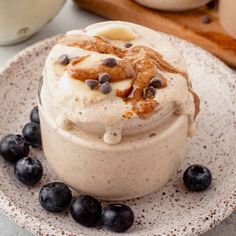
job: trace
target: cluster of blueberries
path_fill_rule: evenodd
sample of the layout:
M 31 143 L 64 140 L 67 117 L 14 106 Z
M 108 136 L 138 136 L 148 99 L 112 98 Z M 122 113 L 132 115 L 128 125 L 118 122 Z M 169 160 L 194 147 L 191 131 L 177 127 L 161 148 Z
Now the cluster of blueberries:
M 38 107 L 34 107 L 30 114 L 30 119 L 31 121 L 24 126 L 22 131 L 22 135 L 9 134 L 4 137 L 3 138 L 0 143 L 0 155 L 6 160 L 11 163 L 15 164 L 14 172 L 17 178 L 23 183 L 29 186 L 36 184 L 41 178 L 43 174 L 43 168 L 41 162 L 35 158 L 28 157 L 30 149 L 29 146 L 36 148 L 41 146 L 41 135 L 39 119 L 38 111 Z
M 61 182 L 53 182 L 43 186 L 39 193 L 39 202 L 44 209 L 51 212 L 63 212 L 70 204 L 70 212 L 74 220 L 80 224 L 87 227 L 94 227 L 100 224 L 104 226 L 105 228 L 114 232 L 124 232 L 132 226 L 134 222 L 134 214 L 132 210 L 129 206 L 122 204 L 109 204 L 103 208 L 98 200 L 90 196 L 82 195 L 72 200 L 72 193 L 68 186 Z M 24 184 L 29 186 L 33 186 L 42 178 L 43 172 L 43 167 L 40 161 L 35 158 L 28 157 L 29 151 L 29 146 L 34 147 L 41 147 L 41 136 L 39 116 L 38 111 L 38 107 L 34 107 L 30 114 L 30 122 L 23 126 L 22 135 L 17 135 L 11 134 L 4 137 L 3 138 L 0 143 L 0 155 L 7 161 L 15 164 L 14 172 L 18 180 Z M 211 185 L 212 179 L 212 175 L 209 169 L 202 165 L 195 164 L 188 167 L 184 172 L 183 179 L 186 186 L 189 190 L 197 192 L 206 190 Z
M 132 226 L 134 222 L 134 214 L 132 210 L 129 206 L 122 204 L 110 204 L 102 208 L 101 204 L 98 200 L 91 196 L 86 195 L 82 195 L 72 200 L 72 193 L 68 186 L 63 183 L 59 182 L 55 182 L 44 185 L 39 192 L 39 201 L 43 208 L 48 211 L 53 212 L 63 212 L 70 204 L 70 211 L 71 215 L 75 221 L 84 226 L 89 227 L 95 227 L 99 225 L 103 226 L 107 229 L 114 232 L 124 232 Z
M 61 182 L 54 182 L 44 185 L 39 192 L 39 202 L 44 209 L 51 212 L 63 212 L 70 204 L 70 211 L 73 218 L 79 223 L 84 226 L 90 227 L 94 227 L 101 224 L 106 228 L 114 232 L 124 232 L 132 226 L 134 221 L 134 214 L 132 210 L 129 206 L 122 204 L 109 204 L 103 208 L 98 200 L 90 196 L 82 195 L 72 200 L 72 193 L 68 186 Z M 3 137 L 0 143 L 0 155 L 9 162 L 15 164 L 14 173 L 19 181 L 28 186 L 32 186 L 39 182 L 43 174 L 43 167 L 40 161 L 36 158 L 28 157 L 30 148 L 30 146 L 36 148 L 41 146 L 41 136 L 39 116 L 38 111 L 38 107 L 34 107 L 30 114 L 30 118 L 31 122 L 27 123 L 23 128 L 22 135 L 17 135 L 11 134 Z

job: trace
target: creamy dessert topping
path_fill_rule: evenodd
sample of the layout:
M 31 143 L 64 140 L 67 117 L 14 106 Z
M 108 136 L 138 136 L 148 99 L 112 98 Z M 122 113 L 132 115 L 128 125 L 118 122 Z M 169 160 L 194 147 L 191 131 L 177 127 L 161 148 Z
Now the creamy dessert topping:
M 189 115 L 189 129 L 192 133 L 195 117 L 199 111 L 199 97 L 193 92 L 183 59 L 173 47 L 155 32 L 149 29 L 129 23 L 121 22 L 107 22 L 93 25 L 83 30 L 72 31 L 61 38 L 48 57 L 44 73 L 44 81 L 52 100 L 61 112 L 58 125 L 65 124 L 62 128 L 66 129 L 69 124 L 62 119 L 69 121 L 81 129 L 97 133 L 105 132 L 103 138 L 106 143 L 113 144 L 120 142 L 125 129 L 129 130 L 131 122 L 133 127 L 149 126 L 155 121 L 157 125 L 161 114 L 163 121 L 163 110 L 167 120 L 172 114 Z
M 154 99 L 156 92 L 154 86 L 149 85 L 150 81 L 154 84 L 153 78 L 157 78 L 158 84 L 157 88 L 159 89 L 167 86 L 167 79 L 160 73 L 161 71 L 180 74 L 187 80 L 188 78 L 187 73 L 181 71 L 175 68 L 166 61 L 163 58 L 158 52 L 153 49 L 146 46 L 138 46 L 128 47 L 128 49 L 121 48 L 110 43 L 105 38 L 76 35 L 65 35 L 58 43 L 68 46 L 83 48 L 83 49 L 105 54 L 112 54 L 118 56 L 119 60 L 111 57 L 94 63 L 84 68 L 76 67 L 79 63 L 87 57 L 85 56 L 71 61 L 67 68 L 68 73 L 70 74 L 72 78 L 84 81 L 89 80 L 92 84 L 91 80 L 94 80 L 93 84 L 95 85 L 101 74 L 104 73 L 108 74 L 110 82 L 115 82 L 123 80 L 132 79 L 132 83 L 130 88 L 126 88 L 122 91 L 117 91 L 116 95 L 122 97 L 127 101 L 131 101 L 133 105 L 133 111 L 137 114 L 144 117 L 146 114 L 154 111 L 158 103 L 156 100 L 155 102 L 145 101 L 148 99 Z M 111 88 L 107 83 L 102 90 L 105 94 L 111 92 Z M 192 92 L 195 101 L 198 97 Z M 192 89 L 188 80 L 188 86 L 190 90 Z M 94 86 L 90 86 L 91 89 L 94 89 Z M 197 106 L 196 111 L 198 112 L 199 108 Z M 143 103 L 137 105 L 141 101 Z M 127 48 L 127 44 L 124 46 Z M 133 96 L 129 96 L 133 93 Z

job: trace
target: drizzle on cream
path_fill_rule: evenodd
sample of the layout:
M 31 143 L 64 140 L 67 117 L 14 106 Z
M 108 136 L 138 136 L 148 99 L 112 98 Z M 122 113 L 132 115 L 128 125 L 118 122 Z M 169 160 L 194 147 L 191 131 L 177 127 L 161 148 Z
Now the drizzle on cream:
M 71 123 L 78 128 L 87 132 L 98 134 L 103 134 L 103 139 L 106 144 L 118 144 L 122 139 L 122 135 L 129 135 L 135 132 L 134 129 L 139 130 L 139 127 L 153 127 L 153 124 L 157 126 L 161 124 L 172 115 L 189 115 L 189 136 L 192 136 L 194 129 L 195 118 L 199 111 L 199 98 L 192 90 L 183 58 L 173 47 L 156 32 L 147 28 L 133 24 L 124 22 L 106 22 L 96 24 L 89 27 L 84 30 L 77 30 L 67 33 L 53 48 L 47 59 L 44 74 L 44 84 L 47 88 L 47 94 L 53 105 L 57 108 L 58 112 L 55 116 L 55 121 L 60 128 L 67 130 L 71 129 Z M 112 76 L 111 80 L 112 92 L 108 94 L 102 94 L 97 90 L 90 90 L 83 81 L 87 78 L 96 79 L 102 71 L 109 72 Z M 142 89 L 146 86 L 153 75 L 158 75 L 163 81 L 165 86 L 161 89 L 157 89 L 155 97 L 147 100 L 142 97 Z M 109 57 L 114 57 L 120 67 L 108 68 L 101 66 L 101 61 Z M 61 66 L 57 64 L 57 58 L 63 54 L 67 54 L 72 60 L 68 66 Z M 128 42 L 132 43 L 132 47 L 127 49 L 123 46 Z M 144 60 L 148 56 L 148 62 Z

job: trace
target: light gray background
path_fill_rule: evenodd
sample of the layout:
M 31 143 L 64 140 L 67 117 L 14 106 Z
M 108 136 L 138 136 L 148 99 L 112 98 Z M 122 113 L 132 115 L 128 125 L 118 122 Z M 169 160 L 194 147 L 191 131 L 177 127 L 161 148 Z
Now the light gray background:
M 66 31 L 86 26 L 92 23 L 100 21 L 105 19 L 78 8 L 77 6 L 68 0 L 64 7 L 58 16 L 37 34 L 25 42 L 20 44 L 8 47 L 0 47 L 0 66 L 4 65 L 7 61 L 17 53 L 25 48 L 30 45 L 38 41 Z M 224 222 L 214 229 L 203 235 L 206 236 L 236 236 L 236 214 L 234 214 L 224 221 Z M 10 221 L 6 216 L 0 215 L 0 236 L 32 236 L 32 234 L 22 229 L 18 226 Z

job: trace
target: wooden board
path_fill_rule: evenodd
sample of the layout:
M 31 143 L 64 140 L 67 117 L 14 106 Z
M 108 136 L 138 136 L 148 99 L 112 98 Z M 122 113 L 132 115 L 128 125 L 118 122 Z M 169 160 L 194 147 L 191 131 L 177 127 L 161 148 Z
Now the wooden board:
M 226 34 L 219 23 L 219 22 L 216 10 L 211 10 L 206 7 L 199 8 L 199 9 L 182 13 L 173 13 L 156 11 L 142 6 L 131 0 L 74 0 L 79 6 L 102 16 L 114 20 L 124 20 L 140 24 L 163 32 L 172 34 L 196 44 L 211 52 L 232 67 L 236 67 L 236 40 Z M 202 16 L 208 14 L 213 21 L 208 24 L 204 24 L 201 22 Z

